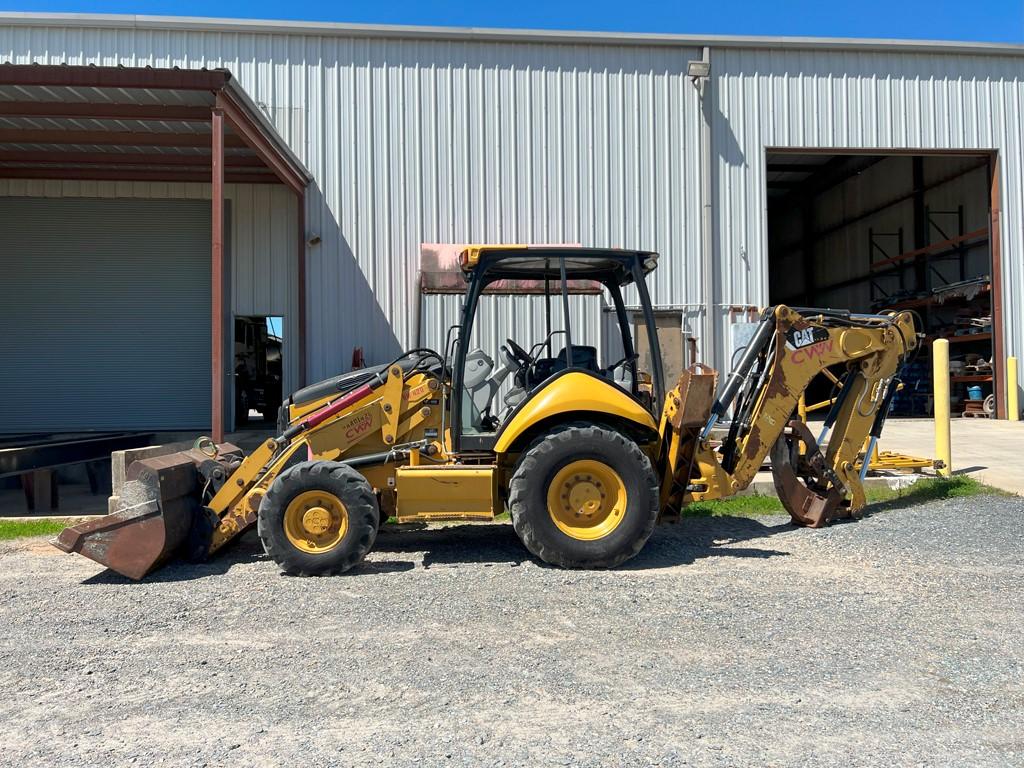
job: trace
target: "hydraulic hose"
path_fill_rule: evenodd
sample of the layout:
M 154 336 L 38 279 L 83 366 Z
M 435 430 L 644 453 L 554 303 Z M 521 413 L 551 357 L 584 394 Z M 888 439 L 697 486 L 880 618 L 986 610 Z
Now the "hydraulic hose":
M 363 398 L 385 382 L 390 369 L 405 359 L 415 355 L 420 356 L 413 365 L 414 369 L 419 366 L 427 359 L 433 357 L 443 364 L 443 360 L 436 351 L 426 348 L 417 348 L 404 353 L 393 360 L 367 382 L 310 414 L 283 431 L 277 440 L 282 445 L 340 412 L 353 403 Z
M 882 402 L 877 411 L 869 434 L 870 438 L 864 457 L 860 471 L 860 481 L 864 480 L 869 469 L 871 458 L 882 432 L 894 396 L 901 384 L 899 377 L 894 377 L 890 382 Z
M 713 426 L 728 410 L 743 384 L 747 375 L 761 353 L 770 340 L 775 331 L 774 312 L 770 307 L 762 316 L 760 324 L 748 345 L 739 363 L 729 375 L 720 395 L 716 399 L 713 405 L 711 415 L 701 434 L 701 439 L 706 438 Z

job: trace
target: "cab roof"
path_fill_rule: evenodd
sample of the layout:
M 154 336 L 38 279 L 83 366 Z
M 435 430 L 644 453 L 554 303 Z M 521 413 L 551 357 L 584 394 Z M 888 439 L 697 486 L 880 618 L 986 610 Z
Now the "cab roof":
M 623 285 L 633 281 L 632 265 L 638 264 L 645 276 L 657 267 L 658 253 L 650 251 L 627 249 L 593 248 L 573 246 L 496 245 L 475 245 L 464 249 L 460 255 L 460 264 L 464 272 L 470 273 L 481 267 L 485 267 L 488 280 L 510 279 L 517 280 L 560 280 L 562 263 L 564 259 L 567 278 L 571 280 L 595 280 Z

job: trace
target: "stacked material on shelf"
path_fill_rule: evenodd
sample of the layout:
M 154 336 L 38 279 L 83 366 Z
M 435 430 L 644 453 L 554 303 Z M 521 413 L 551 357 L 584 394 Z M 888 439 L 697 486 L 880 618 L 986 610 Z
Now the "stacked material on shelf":
M 901 376 L 904 387 L 894 395 L 891 411 L 892 416 L 926 416 L 930 413 L 931 387 L 928 364 L 918 361 L 906 365 Z
M 990 278 L 987 274 L 980 277 L 958 282 L 943 286 L 933 291 L 935 302 L 940 304 L 954 298 L 962 298 L 968 301 L 976 297 L 990 286 Z

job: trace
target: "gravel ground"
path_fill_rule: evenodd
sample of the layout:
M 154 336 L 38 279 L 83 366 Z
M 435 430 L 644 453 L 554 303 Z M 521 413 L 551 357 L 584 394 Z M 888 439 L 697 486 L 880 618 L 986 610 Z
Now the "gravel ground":
M 128 583 L 82 558 L 62 555 L 39 539 L 0 545 L 0 763 L 8 765 L 816 765 L 1024 765 L 1024 576 L 1020 538 L 1024 498 L 974 497 L 880 514 L 820 531 L 794 530 L 782 517 L 698 519 L 658 529 L 644 552 L 623 570 L 596 573 L 556 571 L 528 560 L 507 524 L 383 532 L 367 563 L 352 575 L 302 580 L 281 576 L 250 534 L 228 555 L 206 565 L 173 565 L 141 584 Z

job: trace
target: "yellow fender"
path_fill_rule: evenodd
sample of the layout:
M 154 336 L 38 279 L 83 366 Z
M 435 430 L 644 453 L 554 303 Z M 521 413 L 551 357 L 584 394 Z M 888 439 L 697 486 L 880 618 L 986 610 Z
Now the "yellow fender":
M 496 453 L 501 454 L 507 452 L 519 437 L 536 424 L 553 416 L 585 412 L 603 414 L 630 421 L 657 434 L 658 427 L 650 413 L 639 403 L 614 384 L 592 375 L 577 371 L 572 371 L 553 379 L 526 402 L 500 432 L 495 448 Z

